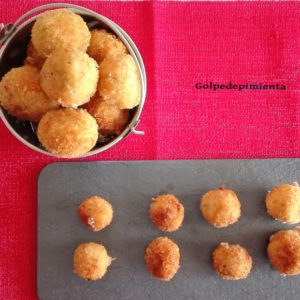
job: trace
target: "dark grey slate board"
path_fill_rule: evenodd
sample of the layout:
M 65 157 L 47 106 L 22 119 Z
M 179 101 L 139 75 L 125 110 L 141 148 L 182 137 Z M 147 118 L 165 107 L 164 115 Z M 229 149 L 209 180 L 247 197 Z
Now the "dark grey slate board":
M 269 235 L 274 231 L 292 227 L 272 219 L 265 211 L 264 200 L 267 190 L 282 182 L 300 181 L 300 159 L 269 159 L 267 160 L 197 160 L 175 161 L 81 162 L 67 162 L 50 164 L 43 169 L 39 177 L 38 186 L 38 293 L 41 300 L 48 299 L 106 299 L 153 299 L 158 300 L 181 299 L 281 299 L 300 299 L 300 276 L 288 277 L 279 276 L 267 259 L 266 248 Z M 242 215 L 239 222 L 224 229 L 216 229 L 204 220 L 199 210 L 199 202 L 202 194 L 223 184 L 235 190 L 242 204 Z M 149 274 L 144 262 L 144 249 L 151 240 L 162 235 L 170 236 L 179 246 L 181 254 L 181 267 L 171 282 L 165 282 L 155 279 Z M 247 279 L 236 281 L 226 281 L 217 276 L 211 265 L 211 252 L 221 241 L 226 242 L 239 243 L 247 248 L 253 258 L 253 270 Z M 73 273 L 72 258 L 73 251 L 78 244 L 87 241 L 101 242 L 107 249 L 110 255 L 117 258 L 112 264 L 104 278 L 95 282 L 83 280 Z M 185 208 L 185 218 L 182 227 L 175 233 L 165 233 L 158 230 L 149 219 L 148 213 L 151 197 L 160 193 L 174 193 L 179 197 Z M 96 193 L 109 200 L 114 208 L 114 218 L 111 225 L 98 233 L 89 230 L 77 219 L 76 208 L 83 199 Z

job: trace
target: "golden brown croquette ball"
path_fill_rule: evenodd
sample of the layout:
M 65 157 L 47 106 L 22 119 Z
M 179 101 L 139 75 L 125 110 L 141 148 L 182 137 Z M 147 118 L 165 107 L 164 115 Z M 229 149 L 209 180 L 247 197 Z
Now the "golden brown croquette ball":
M 281 184 L 275 187 L 267 194 L 266 199 L 266 204 L 267 212 L 274 218 L 284 222 L 292 224 L 300 222 L 300 189 L 299 184 L 295 182 L 291 184 Z
M 238 220 L 241 215 L 241 205 L 234 191 L 227 189 L 223 186 L 218 189 L 209 191 L 203 195 L 200 205 L 200 209 L 202 213 L 204 218 L 210 223 L 216 227 L 225 227 L 238 221 Z
M 89 242 L 80 244 L 75 250 L 73 258 L 74 262 L 74 272 L 78 274 L 82 278 L 90 280 L 96 280 L 102 278 L 105 274 L 109 265 L 110 265 L 113 259 L 109 256 L 104 246 L 100 244 L 92 242 Z
M 152 202 L 150 206 L 150 216 L 154 224 L 160 229 L 166 231 L 174 231 L 178 229 L 181 225 L 184 218 L 184 207 L 174 195 L 170 194 L 163 194 L 156 197 L 152 199 Z
M 278 272 L 284 275 L 295 275 L 300 274 L 300 227 L 298 227 L 293 230 L 287 230 L 279 231 L 272 235 L 271 235 L 267 249 L 268 255 L 271 262 Z
M 96 91 L 98 76 L 98 66 L 95 60 L 89 57 L 87 54 L 75 49 L 58 49 L 51 54 L 45 62 L 41 71 L 41 85 L 45 92 L 49 97 L 51 99 L 56 101 L 64 107 L 71 107 L 75 108 L 89 101 L 90 97 L 93 96 Z
M 92 57 L 100 64 L 103 60 L 104 58 L 108 56 L 121 54 L 125 54 L 127 50 L 125 46 L 120 39 L 113 34 L 109 33 L 104 29 L 96 29 L 91 31 L 91 37 L 90 44 L 88 48 L 87 53 Z
M 39 121 L 44 114 L 54 108 L 58 107 L 57 103 L 49 99 L 40 86 L 39 79 L 39 70 L 33 66 L 26 65 L 21 67 L 11 69 L 2 79 L 0 83 L 0 103 L 8 112 L 22 120 Z
M 78 215 L 81 221 L 90 228 L 94 231 L 98 231 L 104 228 L 110 224 L 112 220 L 113 216 L 113 210 L 112 206 L 109 202 L 102 198 L 98 196 L 93 196 L 84 200 L 79 206 L 77 210 Z
M 32 65 L 37 67 L 40 70 L 42 67 L 45 61 L 45 58 L 39 55 L 39 54 L 32 43 L 32 41 L 30 41 L 27 48 L 27 56 L 24 62 L 26 64 Z
M 213 251 L 212 258 L 213 266 L 218 274 L 222 276 L 225 279 L 234 280 L 243 279 L 247 277 L 251 270 L 252 266 L 252 259 L 250 255 L 247 250 L 243 247 L 237 244 L 220 243 L 218 247 Z
M 98 129 L 96 121 L 87 111 L 83 109 L 62 108 L 50 111 L 43 116 L 38 126 L 37 134 L 40 141 L 47 150 L 56 156 L 68 158 L 76 157 L 86 153 L 94 147 L 98 138 Z
M 126 109 L 122 109 L 118 108 L 118 106 L 114 104 L 110 104 L 104 101 L 97 94 L 83 107 L 96 119 L 98 126 L 100 135 L 116 134 L 120 134 L 123 130 L 128 122 L 129 116 L 129 111 Z
M 57 9 L 55 10 L 50 10 L 43 13 L 38 16 L 32 28 L 32 42 L 39 54 L 45 57 L 49 56 L 54 50 L 64 48 L 74 48 L 84 52 L 87 50 L 90 40 L 91 34 L 84 20 L 78 15 L 67 9 Z
M 105 102 L 112 104 L 116 104 L 120 109 L 130 109 L 134 107 L 140 103 L 141 93 L 141 84 L 137 66 L 134 60 L 131 55 L 127 54 L 121 54 L 114 56 L 107 56 L 101 63 L 99 67 L 99 73 L 98 92 Z
M 145 254 L 145 261 L 149 271 L 155 277 L 159 279 L 167 281 L 171 279 L 176 273 L 180 266 L 179 264 L 180 256 L 179 248 L 176 243 L 175 243 L 170 239 L 166 237 L 158 237 L 151 242 L 146 249 Z

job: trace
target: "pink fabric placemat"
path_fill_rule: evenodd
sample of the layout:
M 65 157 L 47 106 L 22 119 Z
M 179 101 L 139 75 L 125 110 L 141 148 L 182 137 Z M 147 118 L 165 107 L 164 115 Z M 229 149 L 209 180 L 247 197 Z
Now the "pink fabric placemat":
M 299 86 L 300 42 L 300 2 L 164 2 L 150 1 L 140 2 L 74 1 L 75 4 L 83 5 L 112 19 L 125 29 L 137 44 L 145 61 L 148 78 L 148 90 L 146 102 L 138 129 L 145 131 L 145 136 L 130 135 L 116 146 L 87 160 L 213 158 L 300 157 L 300 90 Z M 0 299 L 37 299 L 36 284 L 36 187 L 38 173 L 46 164 L 57 159 L 38 154 L 27 148 L 13 137 L 0 121 Z M 33 7 L 52 1 L 0 1 L 0 22 L 8 23 L 14 21 L 25 12 Z M 230 82 L 238 85 L 255 84 L 270 85 L 278 83 L 285 86 L 286 90 L 266 89 L 226 89 Z M 226 86 L 215 91 L 202 87 L 211 83 Z

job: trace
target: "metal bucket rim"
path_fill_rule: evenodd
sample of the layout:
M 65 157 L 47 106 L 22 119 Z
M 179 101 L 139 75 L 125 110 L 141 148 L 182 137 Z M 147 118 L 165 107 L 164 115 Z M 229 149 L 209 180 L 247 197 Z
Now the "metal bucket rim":
M 141 82 L 141 100 L 130 122 L 122 132 L 121 134 L 108 143 L 95 149 L 93 149 L 86 153 L 75 158 L 79 158 L 86 157 L 97 154 L 110 148 L 116 144 L 125 137 L 132 132 L 139 134 L 143 134 L 143 132 L 136 131 L 135 128 L 139 122 L 139 118 L 141 114 L 145 102 L 147 87 L 147 77 L 143 60 L 138 48 L 126 31 L 113 21 L 106 17 L 94 11 L 82 6 L 68 3 L 50 3 L 33 8 L 25 13 L 12 24 L 12 28 L 8 31 L 8 36 L 3 43 L 0 52 L 0 63 L 4 51 L 19 31 L 33 22 L 42 12 L 34 15 L 24 21 L 24 19 L 37 12 L 51 8 L 52 9 L 57 9 L 64 8 L 69 9 L 79 14 L 90 16 L 103 23 L 109 28 L 122 40 L 129 52 L 133 57 L 138 68 Z M 57 157 L 57 156 L 48 151 L 29 142 L 20 135 L 10 124 L 7 120 L 3 112 L 3 108 L 0 106 L 0 116 L 6 126 L 9 130 L 17 139 L 30 148 L 38 152 L 51 156 Z

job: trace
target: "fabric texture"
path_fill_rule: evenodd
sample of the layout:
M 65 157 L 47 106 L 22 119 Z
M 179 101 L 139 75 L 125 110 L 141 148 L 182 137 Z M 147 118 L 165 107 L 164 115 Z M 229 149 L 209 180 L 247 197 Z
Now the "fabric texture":
M 146 101 L 138 129 L 146 132 L 144 136 L 130 135 L 109 150 L 83 160 L 104 160 L 242 158 L 300 157 L 300 95 L 299 82 L 300 28 L 300 2 L 201 2 L 144 1 L 140 2 L 74 1 L 74 3 L 87 7 L 112 19 L 127 31 L 139 47 L 145 63 L 148 79 L 148 89 Z M 12 135 L 1 120 L 0 126 L 1 137 L 0 144 L 0 299 L 36 299 L 36 239 L 37 195 L 36 191 L 38 174 L 45 165 L 58 159 L 39 154 L 27 148 Z M 28 10 L 48 1 L 3 1 L 0 6 L 0 22 L 11 23 Z M 216 89 L 195 88 L 210 83 L 222 85 L 235 84 L 239 85 L 252 84 L 272 85 L 277 83 L 285 86 L 286 90 L 268 89 Z

